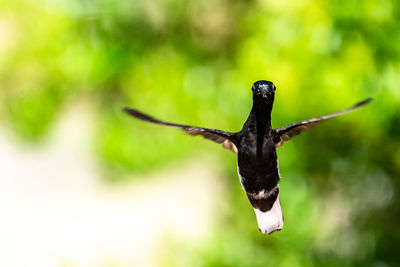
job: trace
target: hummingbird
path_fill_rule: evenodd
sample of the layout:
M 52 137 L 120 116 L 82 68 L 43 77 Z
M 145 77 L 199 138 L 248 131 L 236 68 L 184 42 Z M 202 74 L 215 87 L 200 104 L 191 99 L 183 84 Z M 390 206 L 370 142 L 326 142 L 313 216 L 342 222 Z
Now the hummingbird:
M 276 87 L 271 81 L 261 80 L 253 84 L 252 89 L 253 105 L 249 115 L 242 128 L 239 132 L 229 132 L 220 130 L 180 124 L 162 121 L 148 115 L 138 110 L 127 107 L 123 111 L 136 118 L 151 123 L 179 128 L 193 136 L 199 135 L 220 144 L 225 148 L 237 154 L 237 169 L 240 182 L 254 210 L 259 229 L 263 234 L 281 230 L 283 226 L 283 218 L 279 196 L 279 182 L 281 178 L 278 167 L 278 161 L 276 148 L 281 146 L 285 142 L 304 131 L 314 128 L 319 123 L 350 112 L 367 104 L 372 101 L 372 98 L 368 98 L 344 110 L 334 113 L 306 120 L 275 129 L 271 127 L 271 113 L 274 101 Z

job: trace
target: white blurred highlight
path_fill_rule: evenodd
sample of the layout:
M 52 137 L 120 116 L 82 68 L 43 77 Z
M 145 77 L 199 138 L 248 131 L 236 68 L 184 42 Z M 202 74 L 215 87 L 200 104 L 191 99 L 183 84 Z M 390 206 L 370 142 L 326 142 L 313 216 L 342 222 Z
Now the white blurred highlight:
M 183 169 L 160 170 L 160 173 L 122 185 L 107 186 L 101 182 L 100 172 L 91 161 L 88 146 L 91 118 L 81 114 L 87 114 L 87 110 L 74 106 L 74 112 L 67 115 L 57 128 L 57 132 L 51 142 L 41 149 L 31 149 L 17 145 L 4 131 L 0 132 L 0 266 L 89 266 L 103 266 L 108 263 L 126 266 L 157 266 L 157 251 L 163 248 L 163 238 L 168 235 L 196 242 L 209 232 L 212 224 L 216 198 L 222 193 L 215 173 L 204 164 L 196 163 L 185 165 Z

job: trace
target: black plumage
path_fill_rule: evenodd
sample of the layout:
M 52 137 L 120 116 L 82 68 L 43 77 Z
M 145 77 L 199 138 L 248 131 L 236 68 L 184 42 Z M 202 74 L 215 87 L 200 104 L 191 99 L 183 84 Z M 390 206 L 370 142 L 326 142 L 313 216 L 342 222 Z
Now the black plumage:
M 347 113 L 368 103 L 373 99 L 369 98 L 347 109 L 331 114 L 307 120 L 276 129 L 272 129 L 271 124 L 271 113 L 273 105 L 276 87 L 272 82 L 262 80 L 255 82 L 252 88 L 253 96 L 253 105 L 250 113 L 240 132 L 235 133 L 212 129 L 172 123 L 161 121 L 134 109 L 129 108 L 125 108 L 124 111 L 136 118 L 149 122 L 183 129 L 187 133 L 193 135 L 199 135 L 218 143 L 222 143 L 224 147 L 231 150 L 238 155 L 238 172 L 241 184 L 247 195 L 249 200 L 255 211 L 260 231 L 264 233 L 271 233 L 283 227 L 283 218 L 280 205 L 278 184 L 280 179 L 276 149 L 284 142 L 299 134 L 303 131 L 311 129 L 321 122 Z

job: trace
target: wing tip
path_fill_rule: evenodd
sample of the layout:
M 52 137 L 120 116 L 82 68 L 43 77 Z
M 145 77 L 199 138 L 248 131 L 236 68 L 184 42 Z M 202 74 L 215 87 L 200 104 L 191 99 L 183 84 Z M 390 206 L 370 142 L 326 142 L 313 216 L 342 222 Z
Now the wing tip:
M 136 113 L 134 111 L 136 110 L 133 109 L 128 107 L 124 107 L 123 109 L 122 107 L 122 111 L 129 114 Z
M 143 120 L 150 121 L 151 119 L 148 115 L 144 114 L 141 112 L 135 109 L 127 107 L 125 107 L 121 110 L 123 111 L 129 115 L 130 115 L 136 118 Z
M 123 107 L 121 110 L 126 113 L 130 114 L 130 113 L 132 109 L 128 107 Z
M 369 97 L 364 100 L 356 104 L 354 107 L 359 108 L 357 107 L 361 107 L 369 103 L 374 100 L 372 97 Z

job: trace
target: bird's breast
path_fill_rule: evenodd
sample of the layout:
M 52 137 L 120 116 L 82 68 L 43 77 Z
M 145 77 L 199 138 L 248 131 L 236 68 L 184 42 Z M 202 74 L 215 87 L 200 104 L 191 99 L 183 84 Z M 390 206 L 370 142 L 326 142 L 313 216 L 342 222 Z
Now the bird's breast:
M 238 172 L 241 184 L 244 189 L 247 193 L 253 193 L 257 194 L 263 190 L 269 191 L 276 187 L 280 179 L 277 160 L 276 153 L 273 153 L 267 157 L 263 157 L 261 160 L 253 156 L 255 155 L 248 156 L 244 154 L 238 156 Z
M 271 134 L 272 130 L 266 125 L 262 125 L 255 120 L 250 120 L 240 133 L 238 145 L 238 172 L 241 183 L 246 192 L 251 193 L 258 193 L 262 190 L 270 190 L 276 186 L 279 181 L 279 175 L 276 151 L 275 144 Z

